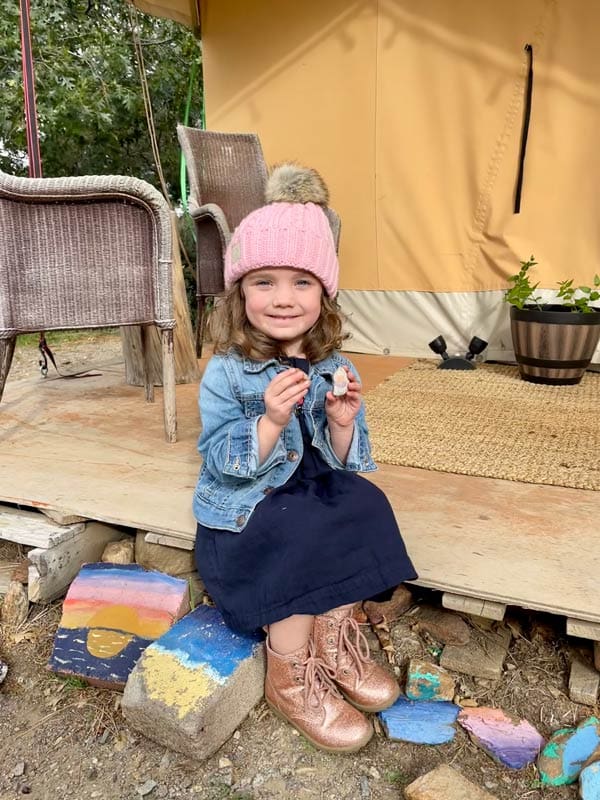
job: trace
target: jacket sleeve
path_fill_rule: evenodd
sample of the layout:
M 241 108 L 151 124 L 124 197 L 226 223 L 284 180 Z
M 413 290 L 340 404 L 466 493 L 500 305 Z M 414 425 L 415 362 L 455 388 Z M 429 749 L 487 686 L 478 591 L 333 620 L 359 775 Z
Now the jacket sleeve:
M 208 470 L 217 477 L 229 477 L 232 481 L 254 479 L 267 472 L 275 465 L 285 460 L 286 452 L 282 440 L 278 441 L 266 460 L 259 466 L 259 448 L 257 428 L 259 416 L 249 418 L 245 416 L 240 401 L 234 394 L 228 374 L 221 358 L 212 358 L 207 365 L 200 387 L 199 401 L 202 430 L 198 445 L 198 449 Z
M 364 400 L 354 422 L 353 435 L 345 464 L 341 462 L 333 450 L 330 432 L 326 416 L 324 426 L 323 437 L 333 462 L 341 469 L 358 472 L 368 472 L 378 470 L 372 458 L 370 440 L 366 421 Z M 352 362 L 342 357 L 342 363 L 349 367 L 360 383 L 360 378 L 359 374 Z

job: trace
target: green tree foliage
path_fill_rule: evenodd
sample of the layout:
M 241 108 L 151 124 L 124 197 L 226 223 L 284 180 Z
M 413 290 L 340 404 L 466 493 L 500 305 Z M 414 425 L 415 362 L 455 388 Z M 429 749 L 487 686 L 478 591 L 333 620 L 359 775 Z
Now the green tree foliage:
M 31 0 L 31 25 L 43 173 L 46 177 L 85 174 L 129 174 L 159 185 L 152 153 L 126 0 Z M 179 197 L 179 148 L 176 135 L 176 123 L 182 120 L 192 64 L 200 61 L 200 46 L 188 29 L 171 21 L 151 17 L 138 12 L 137 17 L 163 170 L 172 196 Z M 0 0 L 0 168 L 14 174 L 27 174 L 25 157 L 26 149 L 18 0 Z M 197 79 L 193 95 L 191 124 L 196 124 L 200 116 L 201 88 Z

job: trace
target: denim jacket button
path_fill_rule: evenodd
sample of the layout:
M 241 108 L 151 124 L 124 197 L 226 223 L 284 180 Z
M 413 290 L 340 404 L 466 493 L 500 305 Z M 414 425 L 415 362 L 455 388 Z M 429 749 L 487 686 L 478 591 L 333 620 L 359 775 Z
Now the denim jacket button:
M 269 486 L 268 486 L 263 489 L 263 494 L 267 495 L 268 494 L 273 491 L 273 488 L 275 487 Z
M 292 462 L 298 460 L 299 456 L 298 452 L 293 450 L 290 450 L 287 454 L 287 459 Z
M 242 527 L 246 521 L 246 517 L 243 515 L 239 515 L 236 519 L 236 525 L 240 527 Z

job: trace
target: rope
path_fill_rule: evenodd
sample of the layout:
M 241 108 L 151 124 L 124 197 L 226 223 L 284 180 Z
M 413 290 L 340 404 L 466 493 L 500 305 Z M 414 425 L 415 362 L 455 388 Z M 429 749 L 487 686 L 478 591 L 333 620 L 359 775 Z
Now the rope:
M 24 96 L 28 158 L 29 177 L 42 177 L 42 169 L 38 127 L 35 88 L 35 79 L 30 26 L 30 5 L 29 0 L 20 0 L 20 23 Z
M 142 89 L 146 118 L 155 165 L 162 192 L 166 200 L 170 204 L 170 199 L 162 167 L 155 126 L 149 89 L 148 85 L 141 41 L 138 32 L 139 29 L 137 8 L 131 4 L 128 4 L 128 10 L 137 65 Z

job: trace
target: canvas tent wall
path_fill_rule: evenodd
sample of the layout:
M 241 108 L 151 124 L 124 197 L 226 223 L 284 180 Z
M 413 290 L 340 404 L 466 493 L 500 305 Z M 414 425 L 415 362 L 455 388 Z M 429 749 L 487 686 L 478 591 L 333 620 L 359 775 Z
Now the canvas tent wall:
M 349 0 L 279 0 L 201 0 L 201 12 L 207 127 L 213 130 L 258 132 L 269 162 L 292 158 L 319 168 L 331 188 L 332 204 L 342 217 L 340 302 L 350 315 L 354 351 L 430 357 L 427 342 L 441 332 L 457 351 L 475 334 L 490 341 L 489 358 L 512 357 L 507 306 L 501 302 L 507 276 L 518 271 L 519 261 L 533 254 L 543 267 L 543 288 L 569 276 L 587 285 L 600 270 L 600 156 L 597 145 L 600 126 L 600 59 L 596 54 L 596 33 L 600 26 L 600 5 L 586 0 Z M 533 101 L 520 214 L 513 213 L 527 70 L 526 42 L 534 47 Z

